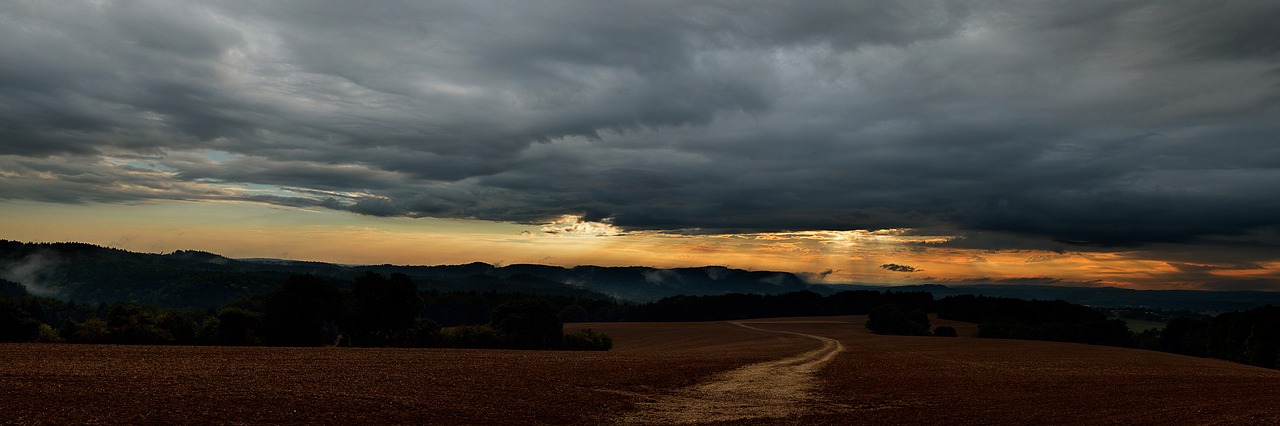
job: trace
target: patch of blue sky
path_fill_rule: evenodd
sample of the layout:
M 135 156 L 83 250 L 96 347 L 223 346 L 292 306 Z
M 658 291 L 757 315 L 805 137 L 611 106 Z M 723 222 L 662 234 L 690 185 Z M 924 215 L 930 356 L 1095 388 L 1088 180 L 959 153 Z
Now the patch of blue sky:
M 247 194 L 266 195 L 294 198 L 304 197 L 305 198 L 312 198 L 308 194 L 297 192 L 275 185 L 244 182 L 230 181 L 219 179 L 202 178 L 195 180 L 201 183 L 220 186 L 234 189 Z
M 307 194 L 303 194 L 274 185 L 238 182 L 233 183 L 229 183 L 241 188 L 246 192 L 257 194 L 270 195 L 293 198 L 300 197 L 307 197 Z
M 234 157 L 227 152 L 219 151 L 207 150 L 209 151 L 196 151 L 192 153 L 198 155 L 208 158 L 213 161 L 218 162 L 222 162 L 230 160 Z

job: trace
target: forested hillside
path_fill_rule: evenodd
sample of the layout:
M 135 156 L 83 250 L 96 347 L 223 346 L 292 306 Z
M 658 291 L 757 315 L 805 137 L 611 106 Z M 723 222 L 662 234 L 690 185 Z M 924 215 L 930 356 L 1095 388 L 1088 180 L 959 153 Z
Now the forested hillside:
M 403 274 L 413 279 L 419 290 L 439 291 L 518 292 L 532 294 L 615 299 L 643 302 L 676 295 L 706 295 L 736 293 L 778 294 L 800 290 L 825 290 L 820 286 L 812 286 L 788 272 L 748 271 L 719 267 L 663 269 L 646 267 L 611 267 L 581 266 L 570 268 L 541 265 L 512 265 L 499 267 L 483 263 L 436 266 L 412 266 L 378 265 L 354 266 L 268 259 L 237 260 L 206 252 L 180 251 L 167 254 L 137 253 L 80 243 L 28 243 L 0 240 L 0 278 L 25 285 L 32 294 L 80 302 L 103 303 L 130 301 L 162 307 L 180 308 L 221 306 L 229 301 L 264 294 L 291 275 L 310 274 L 323 277 L 341 288 L 349 287 L 362 273 Z

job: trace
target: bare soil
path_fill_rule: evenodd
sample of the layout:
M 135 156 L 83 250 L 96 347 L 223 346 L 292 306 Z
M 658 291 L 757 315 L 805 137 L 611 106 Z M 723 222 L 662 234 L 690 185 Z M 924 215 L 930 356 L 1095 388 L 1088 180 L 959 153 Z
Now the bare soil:
M 1220 361 L 1137 350 L 1045 342 L 980 339 L 876 336 L 861 327 L 865 317 L 826 317 L 703 323 L 616 323 L 572 325 L 608 332 L 615 339 L 613 352 L 587 352 L 415 349 L 182 347 L 14 344 L 0 345 L 0 421 L 11 424 L 87 423 L 174 424 L 201 423 L 568 424 L 717 422 L 728 424 L 1250 424 L 1280 424 L 1280 372 Z M 938 325 L 953 325 L 964 335 L 972 333 L 972 325 L 934 321 Z
M 861 327 L 866 317 L 843 317 L 849 323 L 769 324 L 770 329 L 800 331 L 843 341 L 846 350 L 818 372 L 822 385 L 818 393 L 826 399 L 807 414 L 785 418 L 738 420 L 735 424 L 1136 424 L 1280 424 L 1280 372 L 1230 362 L 1149 351 L 1065 343 L 993 339 L 885 336 L 873 335 Z M 934 324 L 955 326 L 963 337 L 976 331 L 975 325 L 934 320 Z
M 843 345 L 838 340 L 792 331 L 772 331 L 755 327 L 768 322 L 732 322 L 732 324 L 753 330 L 805 337 L 822 343 L 821 348 L 776 360 L 751 364 L 704 380 L 698 383 L 641 403 L 640 410 L 622 417 L 621 422 L 632 423 L 685 424 L 763 418 L 784 418 L 797 416 L 809 412 L 808 407 L 822 397 L 814 393 L 817 382 L 815 373 L 843 351 Z
M 745 365 L 788 356 L 815 346 L 804 338 L 757 331 L 725 323 L 593 324 L 617 339 L 614 351 L 592 352 L 418 349 L 192 347 L 44 344 L 0 344 L 0 422 L 11 424 L 99 423 L 103 424 L 282 423 L 333 424 L 598 424 L 612 422 L 619 413 L 634 411 L 645 396 L 696 384 L 702 379 Z

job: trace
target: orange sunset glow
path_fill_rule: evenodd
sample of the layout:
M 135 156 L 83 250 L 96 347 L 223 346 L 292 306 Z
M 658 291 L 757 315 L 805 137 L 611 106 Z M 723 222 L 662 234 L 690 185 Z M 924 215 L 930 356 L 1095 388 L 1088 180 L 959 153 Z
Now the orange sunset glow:
M 626 232 L 605 223 L 592 223 L 569 215 L 540 226 L 460 220 L 390 218 L 368 219 L 322 210 L 292 210 L 263 205 L 171 202 L 154 205 L 88 205 L 70 209 L 65 206 L 31 203 L 4 212 L 0 231 L 11 239 L 35 241 L 81 241 L 134 251 L 163 253 L 190 248 L 241 258 L 275 258 L 320 261 L 343 264 L 381 264 L 420 265 L 459 264 L 479 261 L 498 265 L 524 263 L 569 266 L 573 265 L 683 267 L 714 265 L 745 269 L 795 272 L 814 284 L 868 283 L 890 285 L 933 283 L 981 283 L 1026 282 L 1060 285 L 1101 286 L 1160 289 L 1198 288 L 1202 279 L 1276 279 L 1278 260 L 1246 270 L 1202 264 L 1204 274 L 1188 274 L 1173 261 L 1156 258 L 1141 250 L 1079 251 L 1066 246 L 1061 250 L 995 250 L 950 247 L 947 243 L 966 237 L 954 235 L 917 235 L 908 229 L 750 233 L 701 235 L 646 231 Z M 914 271 L 891 271 L 881 265 L 909 264 Z

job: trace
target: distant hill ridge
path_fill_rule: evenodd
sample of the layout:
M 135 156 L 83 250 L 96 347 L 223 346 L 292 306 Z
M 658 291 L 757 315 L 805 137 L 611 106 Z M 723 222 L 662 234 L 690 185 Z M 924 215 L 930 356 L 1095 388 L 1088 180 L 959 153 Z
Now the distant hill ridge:
M 676 295 L 712 295 L 734 293 L 777 294 L 806 290 L 826 295 L 845 290 L 920 291 L 932 293 L 936 298 L 964 294 L 1025 299 L 1058 300 L 1099 307 L 1142 307 L 1222 312 L 1271 304 L 1280 306 L 1280 292 L 1248 291 L 1139 290 L 1108 287 L 1075 287 L 1044 285 L 946 285 L 934 284 L 895 286 L 845 284 L 833 285 L 810 284 L 791 272 L 752 271 L 716 266 L 677 268 L 576 266 L 570 267 L 530 264 L 498 266 L 480 262 L 455 265 L 420 266 L 382 265 L 342 265 L 322 262 L 259 258 L 234 259 L 203 251 L 181 250 L 166 254 L 139 253 L 82 243 L 28 243 L 0 239 L 0 279 L 21 284 L 33 294 L 91 303 L 133 301 L 164 307 L 216 307 L 228 301 L 260 295 L 277 287 L 291 274 L 315 274 L 344 287 L 366 270 L 384 274 L 401 273 L 410 276 L 421 290 L 515 292 L 645 302 Z
M 778 294 L 802 290 L 811 290 L 830 293 L 824 286 L 811 285 L 790 272 L 750 271 L 717 266 L 665 269 L 646 267 L 557 266 L 525 264 L 498 266 L 477 262 L 459 265 L 419 266 L 379 265 L 342 265 L 320 262 L 273 259 L 233 259 L 209 252 L 182 250 L 167 254 L 139 253 L 82 243 L 30 243 L 0 240 L 0 278 L 23 284 L 33 294 L 93 303 L 127 300 L 167 307 L 216 307 L 228 301 L 258 295 L 274 289 L 289 275 L 306 273 L 325 277 L 342 287 L 366 270 L 385 274 L 402 273 L 412 278 L 422 290 L 451 291 L 463 290 L 517 292 L 617 299 L 642 302 L 680 294 L 705 295 L 736 293 Z

